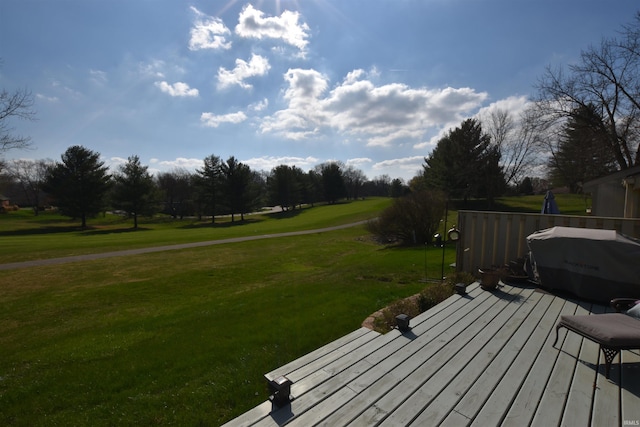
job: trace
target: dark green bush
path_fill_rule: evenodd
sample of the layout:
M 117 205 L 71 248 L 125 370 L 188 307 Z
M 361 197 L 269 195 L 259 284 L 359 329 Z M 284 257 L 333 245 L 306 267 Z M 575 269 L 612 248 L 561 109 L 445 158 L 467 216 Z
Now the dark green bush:
M 370 221 L 367 227 L 370 232 L 385 242 L 395 242 L 407 245 L 430 243 L 445 213 L 445 203 L 443 194 L 436 191 L 421 190 L 400 198 L 395 199 L 390 207 L 384 210 L 375 221 Z

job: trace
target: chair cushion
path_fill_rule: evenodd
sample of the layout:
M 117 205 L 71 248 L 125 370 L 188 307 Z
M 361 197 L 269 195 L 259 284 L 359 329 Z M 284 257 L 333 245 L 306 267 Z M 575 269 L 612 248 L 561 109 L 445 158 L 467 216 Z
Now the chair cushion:
M 640 303 L 637 302 L 635 305 L 628 310 L 627 309 L 626 314 L 636 318 L 639 319 L 640 319 Z
M 625 347 L 640 348 L 640 320 L 623 313 L 606 313 L 608 314 L 586 315 L 577 315 L 573 316 L 563 315 L 560 323 L 580 334 L 600 344 L 610 347 Z

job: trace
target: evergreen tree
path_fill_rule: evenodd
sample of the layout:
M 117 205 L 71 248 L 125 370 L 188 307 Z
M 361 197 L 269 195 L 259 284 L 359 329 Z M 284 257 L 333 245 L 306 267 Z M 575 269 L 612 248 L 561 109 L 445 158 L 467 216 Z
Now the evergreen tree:
M 615 171 L 616 165 L 615 157 L 608 145 L 609 138 L 606 133 L 602 118 L 594 105 L 590 104 L 576 109 L 567 121 L 562 130 L 562 136 L 557 150 L 552 153 L 549 162 L 550 177 L 554 186 L 567 186 L 572 193 L 580 193 L 584 182 L 603 176 Z
M 151 215 L 156 212 L 158 204 L 158 192 L 153 177 L 149 174 L 147 166 L 142 166 L 138 156 L 132 156 L 128 158 L 127 163 L 119 167 L 119 172 L 114 175 L 114 186 L 112 198 L 113 207 L 124 211 L 133 216 L 134 222 L 134 228 L 138 229 L 138 215 Z
M 332 204 L 336 203 L 338 200 L 347 196 L 347 192 L 344 181 L 340 165 L 336 162 L 329 162 L 319 166 L 320 173 L 322 181 L 322 186 L 324 194 L 324 197 L 327 203 Z
M 94 216 L 106 208 L 106 197 L 111 185 L 111 178 L 108 172 L 108 168 L 99 160 L 100 154 L 87 149 L 81 146 L 71 146 L 61 157 L 61 161 L 50 168 L 46 176 L 44 190 L 53 197 L 62 214 L 74 218 L 80 218 L 82 227 L 86 229 L 86 222 L 88 217 Z
M 255 181 L 252 172 L 248 166 L 238 161 L 235 157 L 231 156 L 226 162 L 221 165 L 221 169 L 224 179 L 224 188 L 225 200 L 228 206 L 228 210 L 234 223 L 236 213 L 241 214 L 241 220 L 244 220 L 244 214 L 251 212 L 256 206 L 256 201 L 259 195 L 255 191 Z
M 532 181 L 530 177 L 525 177 L 518 187 L 518 193 L 522 194 L 529 195 L 533 194 L 534 192 Z
M 504 179 L 500 165 L 500 154 L 496 147 L 491 146 L 489 136 L 483 133 L 480 122 L 474 119 L 467 119 L 458 127 L 450 131 L 447 135 L 440 139 L 437 145 L 429 157 L 425 158 L 423 177 L 427 188 L 439 189 L 453 198 L 462 198 L 466 201 L 470 197 L 487 197 L 490 201 L 504 189 Z
M 196 170 L 195 183 L 197 190 L 197 199 L 199 207 L 198 211 L 200 215 L 203 214 L 210 214 L 212 218 L 211 222 L 215 224 L 215 216 L 219 207 L 218 202 L 223 190 L 223 184 L 222 163 L 219 156 L 211 155 L 205 158 L 203 168 Z
M 295 209 L 296 205 L 301 203 L 303 182 L 302 183 L 303 174 L 301 170 L 294 166 L 283 165 L 279 165 L 272 170 L 268 180 L 268 185 L 271 202 L 275 205 L 281 206 L 282 210 Z

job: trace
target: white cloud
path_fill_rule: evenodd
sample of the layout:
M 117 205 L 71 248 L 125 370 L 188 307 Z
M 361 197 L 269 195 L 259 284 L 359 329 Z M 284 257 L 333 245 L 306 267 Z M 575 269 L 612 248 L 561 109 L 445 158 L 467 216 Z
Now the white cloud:
M 260 101 L 253 103 L 248 106 L 248 109 L 257 112 L 265 110 L 268 106 L 269 102 L 267 98 L 265 98 L 261 101 Z
M 194 170 L 203 166 L 203 159 L 178 157 L 174 160 L 169 160 L 161 161 L 157 159 L 151 159 L 150 163 L 154 165 L 158 165 L 163 167 L 163 169 L 181 169 Z
M 225 36 L 231 33 L 220 18 L 211 17 L 201 12 L 195 7 L 190 8 L 196 15 L 194 25 L 190 33 L 191 37 L 189 43 L 189 50 L 214 49 L 221 49 L 226 50 L 231 48 L 232 44 Z
M 239 17 L 239 22 L 235 29 L 236 34 L 245 38 L 252 38 L 261 39 L 266 38 L 282 40 L 292 46 L 297 47 L 300 51 L 304 51 L 308 43 L 308 35 L 309 27 L 305 22 L 299 23 L 300 16 L 298 12 L 284 11 L 280 16 L 270 17 L 265 17 L 263 12 L 256 9 L 249 3 L 242 11 Z
M 274 168 L 280 165 L 296 166 L 304 171 L 312 169 L 315 165 L 319 163 L 319 159 L 311 156 L 307 157 L 281 156 L 283 157 L 269 156 L 264 156 L 241 161 L 245 164 L 256 170 L 270 171 Z
M 365 75 L 365 71 L 361 69 L 357 69 L 352 71 L 348 73 L 344 80 L 345 85 L 346 84 L 350 84 L 355 82 L 362 78 Z
M 198 89 L 190 88 L 188 84 L 181 82 L 177 82 L 172 85 L 164 81 L 156 82 L 155 85 L 157 87 L 163 92 L 168 94 L 173 97 L 198 97 L 199 93 Z
M 37 99 L 40 100 L 48 102 L 58 102 L 59 100 L 59 98 L 54 96 L 47 96 L 43 94 L 37 93 L 36 96 Z
M 218 75 L 218 88 L 222 89 L 236 84 L 241 87 L 247 89 L 251 88 L 253 86 L 245 82 L 245 80 L 252 77 L 266 75 L 270 68 L 269 60 L 259 55 L 253 54 L 249 62 L 247 62 L 241 59 L 235 59 L 236 67 L 230 71 L 222 67 L 219 68 Z
M 480 120 L 487 119 L 493 111 L 498 110 L 507 111 L 516 121 L 529 105 L 531 101 L 530 102 L 526 96 L 510 96 L 510 97 L 494 102 L 487 106 L 480 109 L 476 115 Z
M 120 157 L 111 157 L 105 161 L 105 163 L 109 168 L 112 172 L 119 171 L 120 167 L 124 165 L 128 162 L 128 159 Z
M 372 162 L 372 159 L 368 158 L 354 158 L 352 159 L 348 159 L 345 164 L 348 166 L 353 166 L 357 168 L 363 165 L 366 165 Z
M 425 156 L 412 156 L 410 157 L 401 158 L 397 159 L 391 159 L 378 162 L 373 165 L 373 169 L 383 169 L 392 167 L 395 168 L 409 169 L 413 169 L 421 167 L 424 162 Z
M 209 127 L 217 128 L 220 124 L 227 123 L 231 123 L 235 124 L 240 123 L 246 120 L 247 116 L 243 112 L 239 112 L 222 115 L 215 115 L 209 112 L 205 112 L 201 114 L 201 119 L 200 119 L 204 126 Z
M 427 141 L 423 141 L 419 143 L 414 144 L 413 148 L 417 150 L 423 150 L 427 149 L 429 151 L 429 147 L 435 147 L 440 139 L 441 139 L 451 130 L 456 127 L 460 125 L 461 121 L 460 120 L 456 121 L 452 121 L 448 123 L 443 124 L 440 128 L 438 132 L 434 135 Z
M 396 177 L 407 177 L 407 179 L 415 176 L 422 171 L 424 162 L 424 156 L 413 156 L 402 158 L 385 160 L 380 162 L 375 163 L 371 168 L 378 173 Z
M 322 106 L 320 105 L 321 97 L 326 91 L 328 86 L 328 78 L 315 70 L 289 69 L 284 77 L 289 86 L 283 96 L 288 102 L 288 108 L 277 112 L 272 116 L 265 118 L 261 125 L 262 132 L 279 134 L 289 139 L 296 140 L 304 139 L 319 132 L 319 126 L 325 125 L 330 120 L 322 111 Z
M 106 83 L 108 79 L 107 78 L 107 73 L 103 71 L 90 69 L 92 70 L 89 70 L 90 78 L 94 83 L 99 84 L 101 85 Z
M 320 132 L 321 129 L 330 129 L 344 135 L 351 135 L 364 139 L 369 146 L 389 146 L 396 141 L 410 141 L 422 138 L 427 130 L 440 128 L 444 124 L 460 122 L 471 112 L 481 106 L 488 94 L 468 88 L 414 89 L 404 84 L 395 83 L 378 86 L 368 80 L 362 79 L 366 74 L 361 70 L 356 70 L 348 74 L 343 82 L 327 93 L 328 79 L 315 70 L 292 69 L 284 77 L 288 85 L 283 97 L 289 102 L 287 107 L 262 121 L 261 130 L 266 133 L 275 133 L 294 140 L 303 139 Z
M 147 63 L 142 62 L 138 64 L 138 68 L 141 75 L 145 77 L 158 78 L 165 78 L 164 70 L 167 66 L 165 62 L 161 60 L 154 60 Z

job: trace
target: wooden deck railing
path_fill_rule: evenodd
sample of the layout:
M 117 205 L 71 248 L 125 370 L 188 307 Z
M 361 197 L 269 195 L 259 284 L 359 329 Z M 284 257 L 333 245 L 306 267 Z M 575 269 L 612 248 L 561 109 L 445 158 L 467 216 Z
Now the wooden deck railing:
M 585 228 L 612 229 L 631 237 L 640 238 L 640 219 L 631 219 L 585 216 L 552 215 L 540 214 L 475 211 L 459 211 L 457 227 L 460 231 L 460 239 L 457 244 L 456 270 L 474 273 L 481 267 L 487 267 L 506 264 L 510 261 L 525 256 L 528 251 L 526 237 L 536 231 L 558 226 Z

